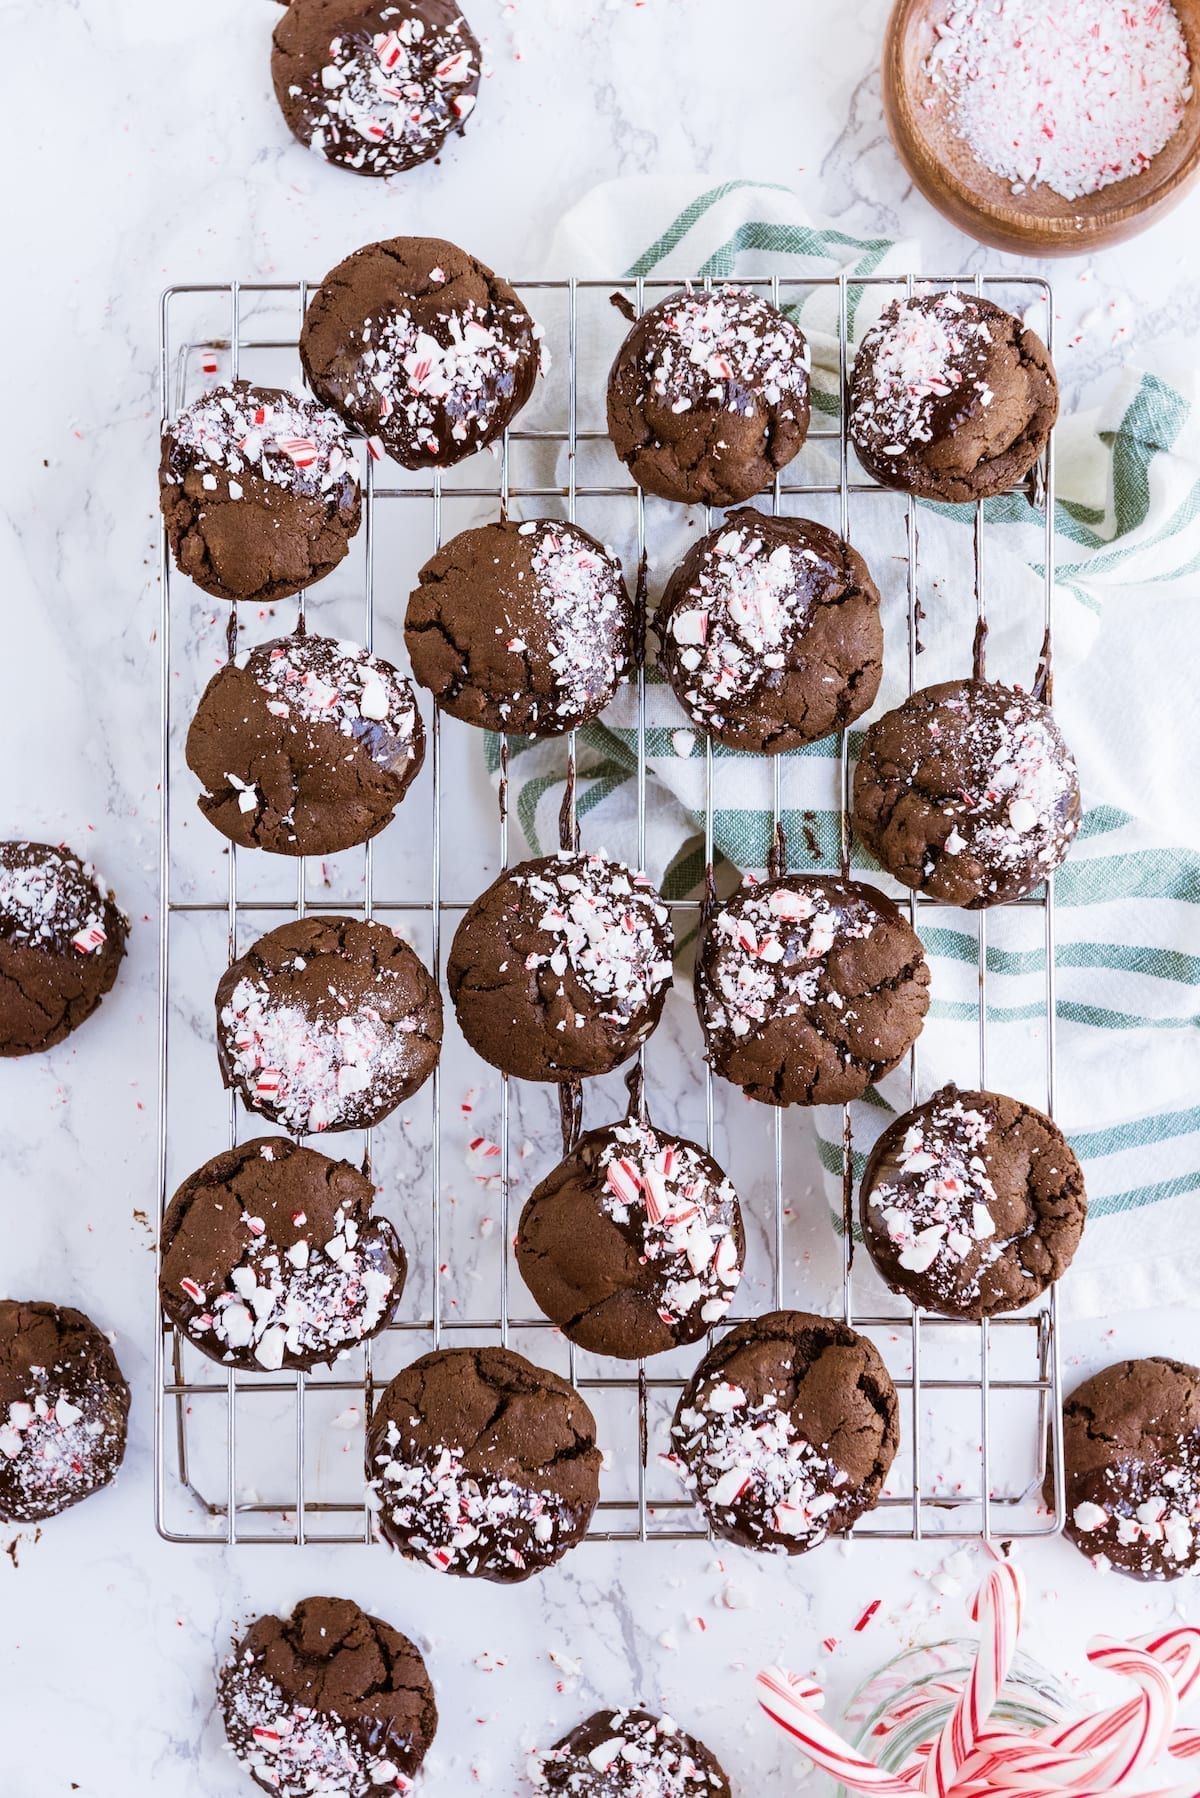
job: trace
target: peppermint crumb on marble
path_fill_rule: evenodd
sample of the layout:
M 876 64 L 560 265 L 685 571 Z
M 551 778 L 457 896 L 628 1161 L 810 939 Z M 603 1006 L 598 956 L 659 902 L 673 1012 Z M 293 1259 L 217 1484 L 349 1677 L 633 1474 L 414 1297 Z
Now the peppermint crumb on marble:
M 166 436 L 171 449 L 163 479 L 177 485 L 189 466 L 200 470 L 205 485 L 215 492 L 222 481 L 231 500 L 244 497 L 244 489 L 237 477 L 255 477 L 294 492 L 329 494 L 344 485 L 358 486 L 360 473 L 345 427 L 333 412 L 313 400 L 296 396 L 267 393 L 244 384 L 214 388 L 177 415 L 167 427 Z
M 669 926 L 669 914 L 646 877 L 598 855 L 561 856 L 553 867 L 513 875 L 513 882 L 543 908 L 537 926 L 555 939 L 555 948 L 548 952 L 531 951 L 525 964 L 530 971 L 544 966 L 560 978 L 570 969 L 589 995 L 602 1005 L 601 1018 L 622 1022 L 644 1008 L 673 977 L 673 963 L 660 955 L 661 932 Z
M 672 1435 L 684 1459 L 679 1474 L 708 1510 L 736 1514 L 737 1526 L 763 1541 L 770 1532 L 803 1539 L 812 1547 L 827 1535 L 826 1516 L 838 1506 L 837 1490 L 849 1477 L 804 1438 L 774 1393 L 753 1404 L 741 1387 L 721 1379 L 699 1391 L 694 1406 L 681 1410 Z
M 304 1707 L 286 1698 L 278 1685 L 259 1669 L 258 1657 L 251 1652 L 227 1666 L 221 1688 L 228 1726 L 238 1737 L 233 1754 L 262 1785 L 286 1798 L 361 1798 L 365 1779 L 380 1790 L 407 1791 L 409 1783 L 389 1759 L 369 1755 L 335 1712 Z
M 858 385 L 850 421 L 851 434 L 887 456 L 898 457 L 914 444 L 931 442 L 934 434 L 933 412 L 936 402 L 962 390 L 967 399 L 987 407 L 994 397 L 982 376 L 992 340 L 987 321 L 974 298 L 950 290 L 935 294 L 919 294 L 889 303 L 878 324 L 865 334 L 858 351 L 858 359 L 870 358 L 871 380 Z
M 998 1237 L 991 1207 L 997 1200 L 983 1153 L 991 1133 L 991 1119 L 957 1099 L 935 1107 L 921 1123 L 914 1123 L 904 1136 L 896 1178 L 873 1187 L 869 1204 L 878 1210 L 883 1227 L 898 1250 L 899 1266 L 918 1274 L 930 1274 L 935 1288 L 947 1295 L 978 1294 L 982 1271 L 1001 1257 L 1016 1239 Z M 963 1285 L 963 1263 L 977 1262 L 969 1283 Z
M 937 40 L 925 66 L 932 82 L 950 95 L 953 125 L 978 159 L 1010 185 L 1015 195 L 1043 185 L 1071 201 L 1142 172 L 1176 133 L 1192 91 L 1187 40 L 1171 0 L 1084 0 L 1067 8 L 1048 0 L 960 0 L 934 28 Z
M 288 91 L 293 98 L 307 102 L 310 148 L 329 161 L 383 175 L 399 172 L 434 155 L 451 131 L 461 127 L 475 107 L 475 95 L 466 91 L 481 75 L 476 46 L 461 15 L 448 26 L 431 28 L 419 17 L 404 17 L 390 25 L 399 8 L 384 8 L 379 16 L 386 29 L 375 32 L 341 30 L 330 41 L 327 59 L 310 89 L 293 84 Z
M 71 947 L 83 956 L 100 952 L 108 938 L 103 913 L 111 895 L 107 885 L 92 863 L 84 863 L 63 847 L 46 852 L 38 846 L 38 860 L 26 860 L 21 853 L 32 846 L 19 841 L 3 848 L 19 852 L 11 859 L 0 853 L 0 937 L 20 946 L 64 951 Z
M 604 1177 L 602 1204 L 617 1225 L 626 1225 L 635 1217 L 640 1225 L 642 1255 L 647 1261 L 666 1263 L 660 1315 L 669 1326 L 697 1311 L 706 1324 L 717 1324 L 728 1312 L 742 1274 L 735 1225 L 738 1214 L 737 1195 L 727 1178 L 714 1186 L 703 1158 L 691 1144 L 659 1132 L 650 1123 L 631 1118 L 611 1128 L 609 1140 L 596 1162 Z

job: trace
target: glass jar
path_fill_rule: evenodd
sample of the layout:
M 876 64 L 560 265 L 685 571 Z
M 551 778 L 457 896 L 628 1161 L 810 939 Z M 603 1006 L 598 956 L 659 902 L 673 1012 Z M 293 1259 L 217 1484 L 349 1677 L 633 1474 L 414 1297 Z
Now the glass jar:
M 845 1735 L 858 1752 L 889 1772 L 896 1772 L 909 1762 L 919 1745 L 936 1737 L 950 1717 L 977 1656 L 977 1642 L 953 1639 L 907 1650 L 888 1663 L 860 1687 L 844 1712 Z M 991 1714 L 991 1726 L 1006 1724 L 1026 1734 L 1071 1720 L 1080 1712 L 1064 1684 L 1020 1649 L 1015 1653 L 1009 1677 Z

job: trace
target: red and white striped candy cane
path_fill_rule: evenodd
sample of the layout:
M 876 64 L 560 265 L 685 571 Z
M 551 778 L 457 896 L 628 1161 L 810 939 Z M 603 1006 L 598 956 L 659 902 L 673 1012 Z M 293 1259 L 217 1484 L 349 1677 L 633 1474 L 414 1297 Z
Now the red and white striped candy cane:
M 953 1713 L 935 1743 L 921 1774 L 921 1791 L 943 1798 L 954 1788 L 957 1771 L 966 1762 L 984 1728 L 1007 1677 L 1015 1650 L 1023 1611 L 1024 1583 L 1020 1570 L 1006 1558 L 996 1558 L 974 1602 L 971 1617 L 980 1624 L 980 1644 L 978 1654 Z
M 758 1673 L 756 1685 L 760 1706 L 770 1718 L 795 1740 L 810 1759 L 852 1789 L 884 1798 L 913 1798 L 915 1787 L 911 1778 L 891 1774 L 855 1752 L 815 1711 L 824 1700 L 824 1694 L 813 1682 L 777 1667 Z

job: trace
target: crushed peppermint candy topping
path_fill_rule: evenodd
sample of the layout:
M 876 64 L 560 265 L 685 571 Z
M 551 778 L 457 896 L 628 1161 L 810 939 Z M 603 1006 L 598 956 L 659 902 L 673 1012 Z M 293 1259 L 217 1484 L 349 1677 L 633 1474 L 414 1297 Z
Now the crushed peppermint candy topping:
M 366 1792 L 407 1791 L 410 1785 L 391 1761 L 369 1749 L 366 1726 L 351 1730 L 335 1711 L 306 1707 L 285 1696 L 280 1687 L 261 1670 L 261 1657 L 249 1651 L 223 1670 L 221 1692 L 228 1736 L 236 1757 L 258 1783 L 283 1798 L 362 1798 Z
M 415 1039 L 420 1020 L 409 1016 L 394 1018 L 361 1001 L 336 1016 L 317 1016 L 304 1005 L 273 1000 L 266 979 L 242 976 L 220 1013 L 223 1044 L 233 1080 L 240 1084 L 251 1107 L 263 1109 L 296 1135 L 352 1127 L 377 1104 L 381 1089 L 405 1085 L 418 1068 L 422 1046 Z M 335 1003 L 350 1004 L 338 999 L 335 987 L 329 988 Z
M 538 909 L 537 927 L 554 941 L 551 949 L 529 951 L 525 966 L 530 971 L 546 971 L 560 981 L 569 969 L 578 985 L 601 1006 L 600 1017 L 623 1024 L 647 1007 L 673 979 L 673 940 L 668 913 L 646 876 L 596 854 L 562 855 L 516 869 L 509 879 Z
M 63 953 L 72 950 L 85 957 L 102 950 L 108 938 L 106 915 L 112 899 L 108 887 L 92 864 L 82 862 L 66 848 L 18 841 L 0 843 L 0 938 L 14 945 Z
M 681 414 L 695 407 L 718 408 L 754 417 L 757 395 L 787 418 L 794 415 L 786 405 L 790 398 L 799 410 L 807 404 L 810 358 L 804 334 L 783 313 L 750 289 L 727 284 L 705 291 L 685 291 L 667 298 L 648 315 L 655 327 L 647 335 L 641 363 L 649 395 L 671 400 L 671 411 Z
M 937 1290 L 957 1300 L 979 1294 L 981 1272 L 1010 1250 L 1017 1237 L 999 1237 L 993 1210 L 998 1196 L 988 1175 L 985 1151 L 995 1120 L 957 1098 L 926 1106 L 905 1133 L 900 1149 L 886 1159 L 869 1193 L 869 1203 L 897 1253 L 900 1268 L 930 1277 Z
M 1169 1460 L 1162 1456 L 1153 1460 L 1129 1459 L 1106 1471 L 1102 1504 L 1086 1501 L 1076 1504 L 1070 1516 L 1074 1527 L 1085 1539 L 1087 1551 L 1104 1556 L 1110 1546 L 1122 1551 L 1111 1558 L 1153 1579 L 1200 1568 L 1200 1439 L 1194 1434 L 1180 1438 L 1176 1454 Z
M 681 696 L 694 716 L 721 729 L 729 720 L 730 706 L 742 703 L 764 685 L 773 670 L 782 669 L 811 612 L 813 575 L 825 565 L 813 549 L 783 542 L 766 552 L 762 534 L 749 522 L 733 521 L 710 538 L 693 584 L 675 599 L 665 628 L 674 646 L 672 657 L 692 680 Z
M 341 28 L 329 43 L 326 62 L 303 81 L 290 83 L 287 90 L 300 115 L 295 124 L 297 134 L 324 159 L 381 177 L 401 172 L 435 156 L 451 132 L 461 127 L 473 109 L 481 72 L 479 48 L 462 15 L 445 24 L 431 24 L 411 11 L 403 17 L 399 6 L 384 6 L 376 15 L 381 29 L 373 31 Z M 276 64 L 286 71 L 288 62 L 277 49 Z
M 519 596 L 514 607 L 518 617 L 531 610 L 540 635 L 545 635 L 545 656 L 554 680 L 548 704 L 554 718 L 571 721 L 607 702 L 619 682 L 631 672 L 628 653 L 614 655 L 614 647 L 626 631 L 630 606 L 619 564 L 575 526 L 540 519 L 520 525 L 518 533 L 529 541 L 535 588 Z M 547 729 L 537 692 L 523 693 L 522 721 Z M 510 651 L 520 654 L 527 646 L 517 635 L 507 643 Z M 498 710 L 506 716 L 513 708 L 503 703 Z
M 299 632 L 237 653 L 232 666 L 247 671 L 267 698 L 268 711 L 295 729 L 303 724 L 327 726 L 366 751 L 378 765 L 392 772 L 402 771 L 418 752 L 419 715 L 412 684 L 390 664 L 353 643 Z M 228 773 L 226 778 L 250 797 L 243 809 L 252 810 L 258 804 L 257 791 Z
M 458 1570 L 470 1574 L 496 1566 L 522 1572 L 528 1564 L 528 1550 L 532 1541 L 541 1557 L 551 1558 L 562 1540 L 574 1541 L 580 1521 L 578 1510 L 557 1493 L 500 1476 L 469 1474 L 461 1447 L 443 1442 L 432 1449 L 414 1450 L 395 1421 L 390 1419 L 375 1458 L 379 1473 L 369 1486 L 374 1505 L 403 1534 L 407 1547 L 438 1571 Z
M 714 1182 L 709 1158 L 688 1141 L 659 1131 L 647 1121 L 630 1118 L 606 1131 L 607 1140 L 595 1164 L 603 1179 L 602 1204 L 614 1222 L 635 1232 L 640 1258 L 649 1263 L 666 1263 L 660 1271 L 661 1316 L 668 1325 L 680 1324 L 695 1313 L 706 1326 L 718 1323 L 729 1310 L 742 1273 L 738 1236 L 739 1204 L 729 1179 Z
M 748 877 L 736 894 L 713 914 L 705 930 L 710 944 L 703 959 L 698 994 L 705 1033 L 728 1031 L 740 1039 L 771 1019 L 799 1015 L 818 1000 L 820 978 L 834 942 L 869 938 L 876 920 L 864 895 L 828 881 L 793 877 L 760 885 Z
M 990 405 L 994 395 L 983 376 L 993 340 L 987 314 L 974 297 L 951 291 L 919 294 L 889 303 L 878 323 L 864 335 L 857 354 L 851 389 L 849 428 L 853 439 L 877 455 L 899 457 L 916 444 L 930 443 L 935 433 L 935 407 L 952 395 L 955 409 Z
M 681 1477 L 707 1511 L 718 1513 L 762 1542 L 774 1537 L 803 1538 L 808 1546 L 815 1546 L 827 1535 L 829 1514 L 839 1505 L 837 1491 L 849 1477 L 800 1433 L 794 1419 L 774 1392 L 753 1403 L 743 1389 L 722 1379 L 701 1385 L 691 1405 L 682 1407 L 672 1431 L 680 1462 Z
M 534 1751 L 527 1768 L 534 1790 L 601 1798 L 706 1798 L 726 1788 L 713 1761 L 667 1714 L 656 1718 L 644 1712 L 624 1710 L 597 1714 L 552 1749 Z
M 70 1391 L 63 1389 L 63 1369 L 37 1367 L 30 1369 L 22 1400 L 10 1401 L 6 1412 L 0 1410 L 0 1513 L 15 1522 L 33 1520 L 63 1508 L 91 1494 L 110 1480 L 123 1454 L 127 1396 L 95 1376 L 80 1380 L 77 1369 L 69 1369 Z
M 1065 9 L 1053 0 L 957 0 L 942 20 L 933 22 L 937 40 L 925 66 L 932 84 L 949 94 L 954 128 L 979 160 L 1018 194 L 1045 185 L 1070 202 L 1143 171 L 1176 133 L 1192 91 L 1188 42 L 1171 0 L 1089 0 Z
M 199 470 L 216 492 L 218 478 L 224 480 L 229 498 L 244 498 L 246 478 L 253 477 L 297 493 L 320 493 L 333 503 L 350 499 L 359 485 L 359 471 L 346 428 L 334 413 L 315 401 L 278 390 L 257 388 L 242 382 L 209 391 L 174 418 L 163 433 L 167 451 L 164 480 L 178 485 L 190 470 Z

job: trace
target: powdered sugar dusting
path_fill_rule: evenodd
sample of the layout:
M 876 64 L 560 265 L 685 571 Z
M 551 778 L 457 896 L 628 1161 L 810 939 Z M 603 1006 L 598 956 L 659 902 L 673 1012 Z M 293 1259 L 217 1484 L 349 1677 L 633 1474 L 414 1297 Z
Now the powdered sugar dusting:
M 828 1515 L 838 1504 L 836 1490 L 848 1477 L 800 1434 L 790 1413 L 773 1392 L 755 1403 L 741 1387 L 720 1380 L 701 1386 L 691 1406 L 682 1408 L 671 1433 L 682 1460 L 681 1476 L 709 1513 L 768 1544 L 771 1535 L 802 1539 L 810 1548 L 825 1538 Z
M 981 1273 L 1011 1247 L 1016 1238 L 998 1237 L 992 1208 L 997 1202 L 984 1154 L 992 1129 L 992 1119 L 956 1098 L 926 1108 L 910 1126 L 893 1161 L 885 1164 L 886 1177 L 872 1187 L 868 1201 L 896 1250 L 900 1267 L 929 1277 L 937 1290 L 956 1299 L 978 1294 Z
M 1187 41 L 1171 0 L 1084 0 L 1066 8 L 1050 0 L 961 0 L 936 28 L 939 37 L 926 66 L 934 83 L 945 86 L 953 102 L 955 127 L 982 163 L 1011 184 L 1015 194 L 1043 184 L 1070 201 L 1142 172 L 1175 134 L 1192 91 Z
M 169 455 L 163 479 L 178 485 L 190 469 L 199 469 L 205 486 L 236 500 L 244 497 L 244 488 L 238 478 L 251 476 L 298 493 L 317 493 L 336 498 L 359 485 L 359 470 L 344 426 L 334 413 L 311 399 L 242 384 L 213 389 L 177 415 L 164 433 Z
M 543 969 L 560 978 L 569 970 L 599 1007 L 601 1018 L 622 1023 L 648 1006 L 673 977 L 669 915 L 646 877 L 596 855 L 563 856 L 548 864 L 531 864 L 513 874 L 513 884 L 525 891 L 540 909 L 538 928 L 552 936 L 555 946 L 546 952 L 531 951 L 526 962 L 528 970 Z
M 366 1791 L 407 1790 L 410 1784 L 387 1759 L 372 1752 L 358 1732 L 351 1733 L 337 1713 L 294 1704 L 260 1668 L 258 1656 L 249 1651 L 226 1667 L 221 1684 L 230 1740 L 237 1758 L 260 1783 L 284 1798 L 361 1798 Z
M 985 314 L 974 297 L 949 291 L 890 302 L 878 324 L 866 333 L 859 348 L 852 391 L 850 429 L 853 438 L 879 455 L 898 457 L 914 444 L 930 442 L 934 434 L 934 409 L 937 402 L 955 394 L 957 404 L 989 406 L 993 396 L 982 375 L 992 340 Z
M 654 309 L 656 327 L 643 363 L 648 390 L 660 399 L 670 396 L 673 411 L 681 414 L 696 406 L 713 406 L 754 416 L 756 394 L 782 410 L 782 417 L 795 416 L 785 403 L 791 397 L 800 410 L 807 403 L 809 356 L 803 333 L 783 314 L 751 290 L 728 284 L 711 290 L 679 293 Z
M 87 955 L 99 953 L 107 940 L 105 913 L 110 896 L 107 886 L 92 864 L 82 862 L 66 849 L 21 842 L 0 844 L 0 937 L 16 945 Z

